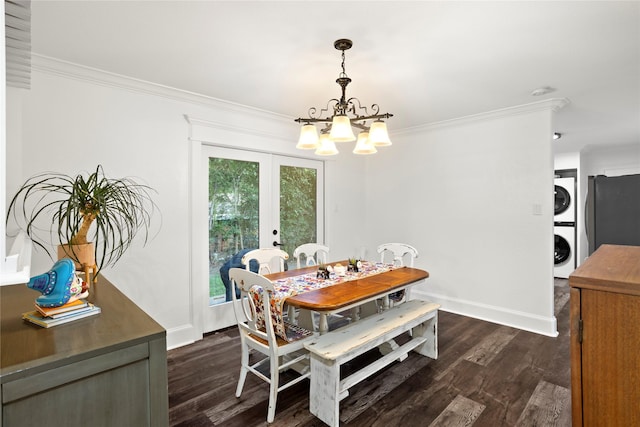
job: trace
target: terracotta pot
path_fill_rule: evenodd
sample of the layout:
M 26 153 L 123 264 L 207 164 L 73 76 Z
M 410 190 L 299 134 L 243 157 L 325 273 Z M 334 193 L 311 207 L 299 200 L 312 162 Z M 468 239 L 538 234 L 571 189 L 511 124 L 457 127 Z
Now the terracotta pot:
M 94 282 L 98 279 L 95 275 L 97 268 L 95 260 L 95 248 L 94 243 L 86 243 L 88 244 L 72 245 L 67 244 L 58 246 L 58 259 L 67 257 L 73 260 L 77 271 L 81 271 L 85 273 L 85 278 L 84 282 L 88 285 L 91 280 L 90 273 L 94 274 L 93 280 Z
M 86 243 L 88 244 L 76 245 L 71 245 L 67 244 L 58 246 L 58 259 L 68 257 L 75 261 L 76 270 L 83 270 L 85 266 L 92 266 L 96 264 L 95 259 L 95 247 L 93 243 Z

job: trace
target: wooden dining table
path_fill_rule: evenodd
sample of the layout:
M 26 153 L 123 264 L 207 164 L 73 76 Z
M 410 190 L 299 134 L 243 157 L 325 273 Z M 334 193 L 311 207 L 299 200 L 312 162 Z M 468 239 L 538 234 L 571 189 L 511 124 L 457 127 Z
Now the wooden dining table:
M 426 270 L 408 267 L 401 267 L 365 277 L 356 278 L 328 286 L 301 293 L 286 298 L 286 304 L 300 309 L 318 313 L 319 317 L 318 329 L 320 334 L 326 333 L 329 329 L 327 316 L 357 307 L 370 301 L 381 299 L 385 301 L 383 309 L 388 308 L 388 294 L 402 290 L 414 285 L 428 278 L 429 274 Z M 311 273 L 317 270 L 319 266 L 311 266 L 297 269 L 265 275 L 273 282 L 282 279 Z M 347 261 L 339 261 L 341 265 L 346 265 Z M 327 264 L 334 266 L 339 262 Z

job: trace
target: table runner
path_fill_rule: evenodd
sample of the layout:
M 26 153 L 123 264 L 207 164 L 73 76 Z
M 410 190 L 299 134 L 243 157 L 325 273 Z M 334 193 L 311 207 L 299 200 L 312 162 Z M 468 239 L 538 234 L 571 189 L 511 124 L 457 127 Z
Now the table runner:
M 317 278 L 317 271 L 272 281 L 275 291 L 271 297 L 270 305 L 274 330 L 277 335 L 287 341 L 292 341 L 307 336 L 310 332 L 290 324 L 285 325 L 283 314 L 283 308 L 287 298 L 292 296 L 341 283 L 358 279 L 390 271 L 399 267 L 392 264 L 374 263 L 362 260 L 362 268 L 357 272 L 348 272 L 343 276 L 339 276 L 331 271 L 329 279 Z M 264 315 L 262 308 L 262 289 L 256 287 L 251 290 L 258 311 L 257 316 L 257 328 L 264 328 Z

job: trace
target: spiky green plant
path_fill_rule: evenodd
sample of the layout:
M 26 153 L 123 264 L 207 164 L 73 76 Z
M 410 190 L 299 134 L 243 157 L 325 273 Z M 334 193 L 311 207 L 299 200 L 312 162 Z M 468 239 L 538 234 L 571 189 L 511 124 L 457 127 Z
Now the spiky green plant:
M 47 219 L 52 222 L 48 232 L 51 237 L 57 236 L 60 243 L 75 245 L 94 242 L 97 268 L 96 275 L 103 267 L 115 264 L 131 245 L 135 236 L 141 231 L 144 235 L 144 245 L 148 240 L 152 217 L 157 207 L 151 196 L 155 191 L 149 186 L 135 182 L 132 178 L 112 179 L 106 177 L 102 166 L 98 165 L 94 172 L 86 176 L 80 174 L 73 176 L 52 172 L 47 172 L 35 175 L 27 180 L 19 189 L 11 201 L 7 213 L 7 222 L 12 216 L 20 228 L 26 232 L 34 244 L 42 248 L 53 258 L 49 244 L 58 244 L 40 237 L 38 225 Z M 93 232 L 89 234 L 94 223 Z

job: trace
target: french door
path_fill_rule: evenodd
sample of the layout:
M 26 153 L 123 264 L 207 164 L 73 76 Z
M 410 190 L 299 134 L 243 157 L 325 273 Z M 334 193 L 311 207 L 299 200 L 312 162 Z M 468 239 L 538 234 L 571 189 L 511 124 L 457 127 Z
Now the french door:
M 293 251 L 299 244 L 311 242 L 323 242 L 324 235 L 323 224 L 323 163 L 319 161 L 280 156 L 271 154 L 218 147 L 204 146 L 201 169 L 203 182 L 207 182 L 207 253 L 202 255 L 207 257 L 208 273 L 206 283 L 208 299 L 203 318 L 204 333 L 233 325 L 235 320 L 231 303 L 233 289 L 220 270 L 231 259 L 238 261 L 240 251 L 251 249 L 278 246 L 290 255 L 289 266 L 294 267 Z

